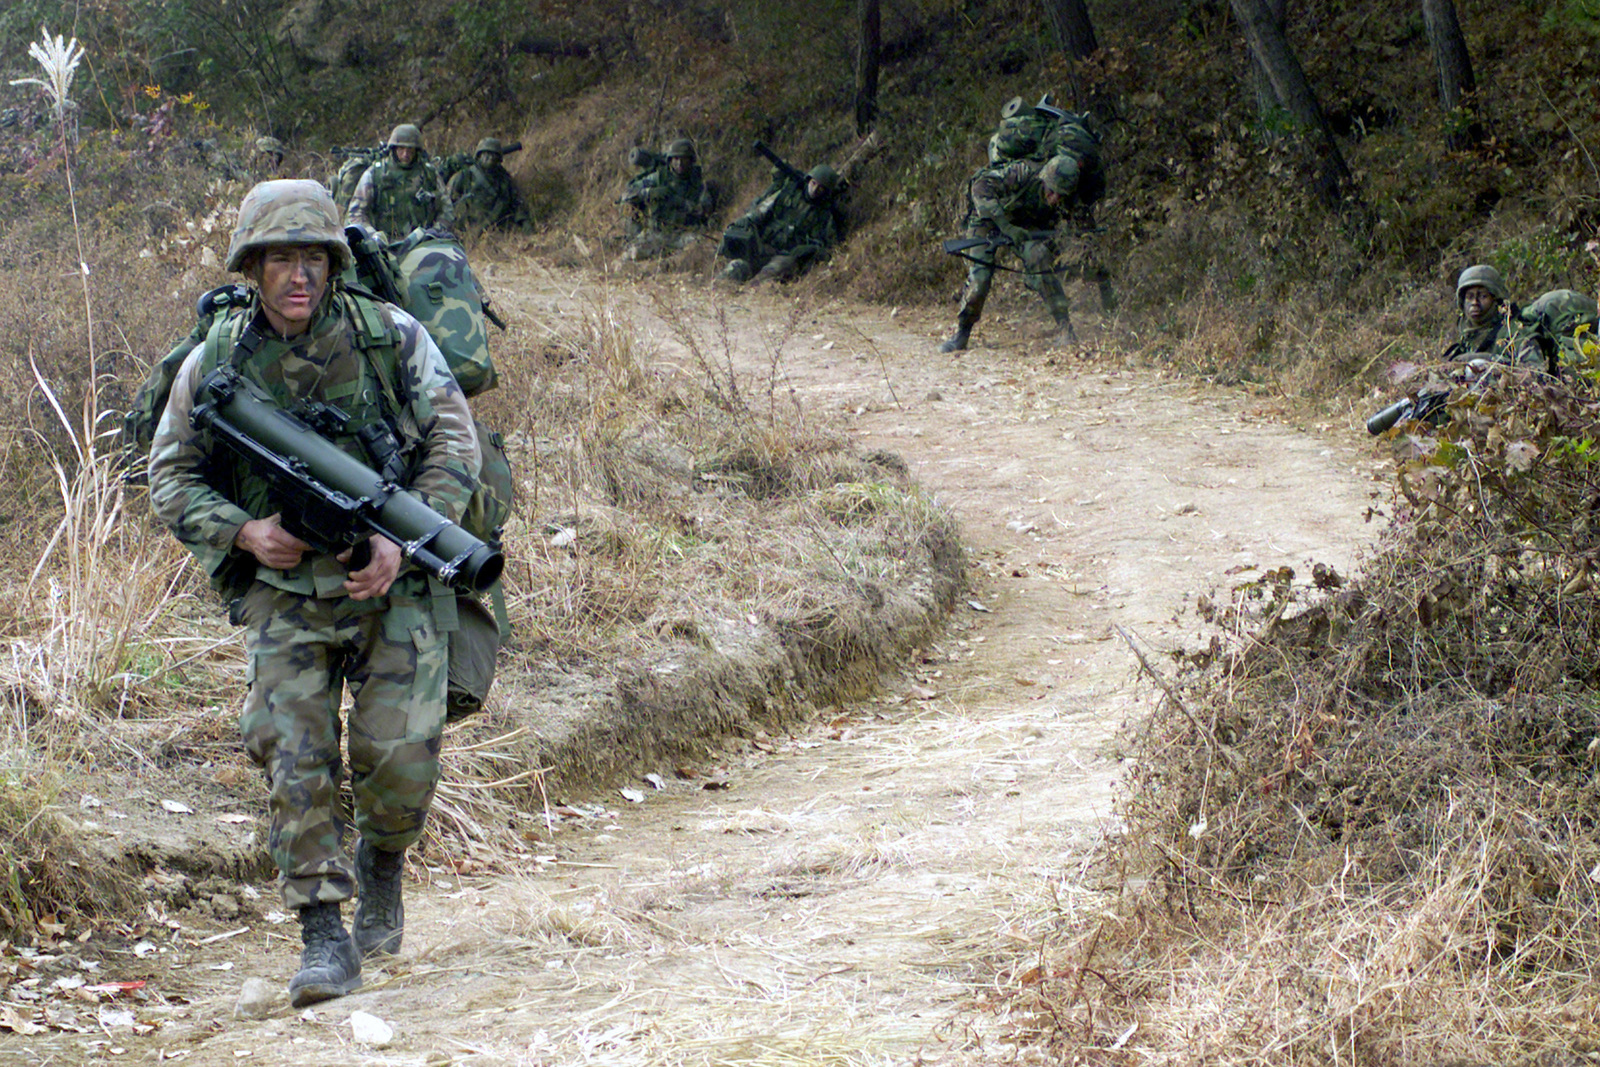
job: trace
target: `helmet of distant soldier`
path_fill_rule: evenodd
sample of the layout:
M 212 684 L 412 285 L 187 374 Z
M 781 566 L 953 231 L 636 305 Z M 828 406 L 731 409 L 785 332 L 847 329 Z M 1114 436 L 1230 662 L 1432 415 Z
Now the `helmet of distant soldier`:
M 837 170 L 828 163 L 815 165 L 808 174 L 808 178 L 817 182 L 829 193 L 836 192 L 841 184 L 841 178 Z
M 680 138 L 671 142 L 665 153 L 665 158 L 669 159 L 680 158 L 687 158 L 692 162 L 697 158 L 694 146 L 691 140 L 687 138 Z
M 1022 96 L 1013 96 L 1002 108 L 1000 113 L 1002 120 L 1010 119 L 1017 115 L 1023 109 L 1024 103 Z
M 255 149 L 262 154 L 282 154 L 284 150 L 283 143 L 275 137 L 269 136 L 261 136 L 255 142 Z
M 1462 271 L 1458 278 L 1456 288 L 1456 301 L 1459 308 L 1463 300 L 1466 289 L 1475 286 L 1481 286 L 1499 301 L 1506 301 L 1509 297 L 1509 291 L 1499 271 L 1492 266 L 1481 264 L 1470 266 Z
M 1080 168 L 1078 160 L 1070 154 L 1063 153 L 1052 157 L 1041 170 L 1039 176 L 1042 187 L 1060 196 L 1070 196 L 1076 191 L 1080 174 Z
M 390 148 L 399 147 L 412 147 L 420 151 L 423 147 L 422 135 L 418 126 L 408 123 L 403 123 L 394 127 L 385 145 Z
M 261 182 L 252 188 L 241 203 L 226 262 L 227 270 L 239 271 L 249 253 L 274 246 L 321 244 L 327 248 L 335 275 L 349 266 L 352 258 L 344 233 L 340 212 L 327 189 L 319 181 L 290 179 Z
M 503 144 L 499 139 L 494 137 L 485 137 L 479 141 L 474 151 L 474 158 L 490 152 L 495 158 L 492 162 L 500 162 L 504 157 Z

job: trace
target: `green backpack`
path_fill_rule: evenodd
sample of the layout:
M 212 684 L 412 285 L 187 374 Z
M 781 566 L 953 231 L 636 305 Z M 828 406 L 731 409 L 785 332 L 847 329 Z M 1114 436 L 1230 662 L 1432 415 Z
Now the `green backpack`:
M 346 209 L 362 177 L 375 161 L 379 150 L 375 149 L 354 149 L 349 152 L 329 185 L 335 203 L 342 212 Z
M 132 482 L 142 482 L 146 476 L 150 448 L 178 371 L 191 349 L 204 341 L 219 316 L 225 316 L 232 310 L 247 306 L 252 299 L 250 290 L 242 284 L 234 284 L 211 290 L 197 300 L 197 321 L 192 330 L 152 367 L 125 412 L 121 430 L 122 462 L 126 479 Z
M 1580 364 L 1583 358 L 1581 340 L 1585 337 L 1592 342 L 1600 339 L 1595 333 L 1600 319 L 1600 307 L 1592 296 L 1568 289 L 1557 289 L 1544 293 L 1523 309 L 1523 318 L 1548 339 L 1547 349 L 1551 353 L 1551 372 Z

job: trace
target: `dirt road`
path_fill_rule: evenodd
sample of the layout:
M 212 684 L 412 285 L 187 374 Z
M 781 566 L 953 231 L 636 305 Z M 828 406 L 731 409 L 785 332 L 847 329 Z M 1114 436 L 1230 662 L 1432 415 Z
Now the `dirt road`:
M 1348 572 L 1373 529 L 1362 525 L 1373 463 L 1354 433 L 1324 440 L 1249 416 L 1247 399 L 1065 358 L 1055 367 L 1026 335 L 1038 312 L 1009 329 L 998 311 L 961 358 L 933 354 L 940 321 L 853 306 L 821 306 L 798 319 L 778 364 L 805 406 L 842 419 L 862 448 L 892 449 L 961 521 L 974 557 L 974 592 L 945 637 L 877 699 L 832 713 L 803 735 L 767 738 L 728 759 L 732 788 L 714 793 L 678 782 L 635 803 L 618 795 L 563 837 L 558 853 L 521 876 L 460 881 L 442 871 L 409 889 L 406 952 L 356 995 L 296 1014 L 280 998 L 296 949 L 292 924 L 211 945 L 194 966 L 219 968 L 203 995 L 146 1038 L 111 1030 L 96 1049 L 53 1042 L 22 1062 L 69 1063 L 124 1047 L 126 1063 L 177 1056 L 189 1063 L 736 1064 L 985 1063 L 1007 1058 L 1004 1021 L 985 1009 L 986 992 L 1036 944 L 1050 908 L 1093 902 L 1078 873 L 1089 848 L 1107 826 L 1118 771 L 1104 744 L 1119 724 L 1151 700 L 1116 626 L 1157 650 L 1198 643 L 1186 601 L 1230 582 L 1230 568 L 1293 566 L 1304 581 L 1314 559 Z M 579 313 L 582 285 L 532 269 L 494 279 L 510 314 L 552 320 Z M 792 306 L 779 294 L 723 297 L 738 347 L 763 364 Z M 267 976 L 278 1001 L 265 1020 L 234 1018 L 234 1002 L 249 975 Z M 354 1043 L 351 1012 L 370 1012 L 394 1031 L 384 1048 Z M 640 310 L 663 359 L 677 357 L 669 330 Z M 698 315 L 712 295 L 691 285 L 672 297 Z

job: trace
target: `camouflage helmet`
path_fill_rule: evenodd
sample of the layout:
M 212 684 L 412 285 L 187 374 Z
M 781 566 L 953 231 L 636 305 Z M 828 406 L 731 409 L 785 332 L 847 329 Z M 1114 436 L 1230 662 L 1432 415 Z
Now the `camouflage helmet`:
M 503 157 L 504 153 L 502 141 L 494 137 L 485 137 L 480 140 L 474 150 L 474 157 L 487 152 Z
M 344 235 L 340 213 L 327 189 L 317 181 L 286 179 L 261 182 L 248 192 L 241 204 L 226 262 L 227 270 L 239 271 L 248 253 L 277 245 L 322 244 L 327 248 L 335 275 L 350 265 L 352 256 Z
M 808 178 L 817 182 L 829 193 L 836 192 L 841 183 L 841 177 L 835 168 L 828 164 L 824 163 L 814 166 L 808 174 Z
M 1046 163 L 1039 173 L 1040 182 L 1045 189 L 1060 196 L 1069 196 L 1075 192 L 1079 181 L 1080 169 L 1078 160 L 1072 155 L 1063 153 L 1055 156 Z
M 394 127 L 386 143 L 388 148 L 401 147 L 412 147 L 421 151 L 423 147 L 421 130 L 415 124 L 403 123 Z
M 260 154 L 282 154 L 284 150 L 283 143 L 277 138 L 270 136 L 263 136 L 256 139 L 255 148 Z
M 1500 273 L 1492 266 L 1480 264 L 1465 268 L 1459 276 L 1456 287 L 1456 299 L 1458 307 L 1462 304 L 1466 289 L 1475 286 L 1481 286 L 1499 301 L 1506 301 L 1509 297 L 1509 291 Z
M 678 158 L 686 158 L 693 162 L 696 158 L 696 154 L 694 146 L 691 140 L 687 138 L 680 138 L 671 142 L 665 153 L 665 158 L 669 159 Z

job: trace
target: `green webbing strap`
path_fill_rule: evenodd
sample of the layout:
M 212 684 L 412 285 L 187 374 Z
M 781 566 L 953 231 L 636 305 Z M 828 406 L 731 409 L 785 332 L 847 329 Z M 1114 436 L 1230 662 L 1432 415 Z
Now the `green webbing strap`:
M 511 630 L 502 582 L 498 578 L 487 592 L 488 598 L 495 618 L 500 631 L 502 645 L 509 637 Z
M 460 626 L 456 603 L 457 593 L 448 585 L 433 575 L 427 575 L 428 587 L 437 629 L 441 633 L 449 634 L 459 630 Z

